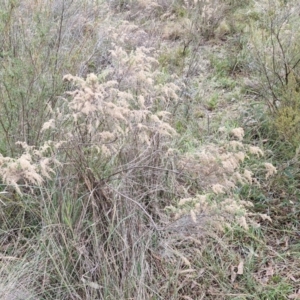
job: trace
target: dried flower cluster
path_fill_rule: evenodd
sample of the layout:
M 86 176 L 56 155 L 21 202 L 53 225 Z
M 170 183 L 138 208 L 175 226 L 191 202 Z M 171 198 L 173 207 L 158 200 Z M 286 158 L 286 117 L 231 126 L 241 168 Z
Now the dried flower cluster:
M 245 159 L 252 155 L 258 158 L 263 157 L 264 153 L 259 147 L 243 143 L 244 130 L 241 128 L 236 128 L 228 132 L 233 139 L 239 139 L 229 141 L 225 140 L 221 141 L 219 145 L 208 145 L 198 152 L 184 155 L 179 162 L 180 168 L 185 170 L 202 187 L 204 194 L 192 197 L 184 198 L 179 201 L 177 209 L 173 207 L 170 208 L 175 214 L 175 219 L 179 219 L 190 213 L 191 219 L 196 221 L 198 215 L 204 214 L 214 214 L 214 224 L 220 229 L 230 226 L 231 223 L 235 223 L 247 229 L 251 226 L 259 226 L 253 219 L 254 215 L 247 212 L 247 207 L 252 204 L 237 198 L 232 191 L 238 186 L 247 184 L 250 185 L 255 184 L 259 185 L 259 181 L 254 175 L 253 171 L 241 166 Z M 278 171 L 271 163 L 264 163 L 263 165 L 266 172 L 265 178 L 267 179 Z M 219 131 L 224 135 L 224 130 Z M 220 196 L 225 200 L 220 201 Z
M 58 163 L 54 158 L 50 158 L 45 154 L 50 148 L 49 143 L 44 143 L 46 144 L 38 149 L 32 146 L 29 146 L 25 143 L 20 142 L 17 144 L 21 145 L 25 152 L 18 158 L 4 157 L 0 154 L 0 176 L 5 183 L 12 186 L 16 189 L 19 194 L 22 194 L 21 190 L 20 185 L 24 185 L 28 187 L 32 185 L 40 186 L 44 181 L 44 179 L 50 179 L 53 172 L 54 174 L 53 165 Z

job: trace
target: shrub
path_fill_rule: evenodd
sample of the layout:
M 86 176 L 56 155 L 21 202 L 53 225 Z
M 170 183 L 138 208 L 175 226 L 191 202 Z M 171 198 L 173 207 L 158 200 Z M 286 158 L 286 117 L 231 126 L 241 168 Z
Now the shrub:
M 85 80 L 75 76 L 67 75 L 63 78 L 73 84 L 73 90 L 67 93 L 65 98 L 62 98 L 57 109 L 52 111 L 52 119 L 45 123 L 42 129 L 45 135 L 52 136 L 57 143 L 61 143 L 60 157 L 66 165 L 65 171 L 75 172 L 78 182 L 85 182 L 90 192 L 94 189 L 96 182 L 106 183 L 114 177 L 111 173 L 126 178 L 126 173 L 142 172 L 143 168 L 153 168 L 163 160 L 163 149 L 167 150 L 165 143 L 176 132 L 168 123 L 170 113 L 160 109 L 167 106 L 172 100 L 177 98 L 176 92 L 178 88 L 173 84 L 155 84 L 157 73 L 151 69 L 158 62 L 149 55 L 149 49 L 139 48 L 134 52 L 128 54 L 119 47 L 112 51 L 113 63 L 111 69 L 105 71 L 98 77 L 94 74 L 89 74 Z M 145 159 L 146 155 L 150 155 L 146 163 Z M 156 163 L 151 159 L 155 159 Z
M 129 54 L 117 47 L 111 51 L 112 66 L 98 76 L 90 74 L 85 79 L 67 74 L 64 78 L 73 87 L 58 103 L 58 107 L 51 111 L 52 118 L 43 124 L 42 133 L 46 137 L 51 137 L 57 154 L 56 158 L 63 166 L 60 170 L 55 185 L 63 188 L 54 192 L 55 198 L 64 199 L 56 204 L 61 210 L 59 222 L 68 226 L 79 240 L 84 241 L 85 252 L 82 256 L 79 247 L 68 247 L 68 251 L 74 252 L 71 257 L 78 257 L 79 270 L 70 271 L 78 281 L 84 280 L 85 294 L 92 298 L 96 297 L 105 298 L 103 291 L 93 288 L 93 282 L 103 282 L 112 298 L 125 299 L 127 294 L 146 299 L 147 289 L 142 289 L 133 278 L 139 278 L 139 273 L 148 270 L 145 249 L 152 248 L 151 239 L 161 220 L 160 208 L 167 204 L 168 195 L 172 192 L 175 170 L 172 164 L 172 156 L 168 150 L 171 140 L 176 134 L 175 130 L 169 125 L 170 113 L 161 109 L 177 98 L 177 86 L 171 83 L 156 83 L 158 72 L 154 70 L 157 62 L 151 55 L 151 49 L 139 48 Z M 92 270 L 89 264 L 85 264 L 88 259 L 96 267 Z M 71 262 L 67 260 L 63 268 L 68 268 Z M 148 283 L 149 277 L 145 274 L 145 279 Z M 139 245 L 134 242 L 140 238 Z M 116 284 L 121 288 L 112 288 Z M 82 199 L 76 201 L 70 199 Z
M 100 43 L 95 47 L 98 38 L 95 33 L 98 22 L 97 18 L 101 15 L 98 7 L 92 4 L 87 5 L 84 1 L 75 3 L 71 1 L 44 1 L 28 2 L 14 1 L 3 1 L 0 10 L 0 66 L 1 70 L 0 75 L 0 112 L 1 116 L 0 125 L 0 133 L 4 138 L 0 144 L 1 154 L 9 156 L 15 156 L 19 154 L 21 149 L 14 146 L 17 141 L 25 142 L 30 145 L 36 145 L 43 144 L 40 134 L 40 129 L 44 121 L 48 116 L 46 108 L 49 104 L 53 109 L 56 105 L 57 97 L 63 93 L 66 87 L 61 79 L 65 73 L 86 74 L 89 65 L 99 61 Z
M 294 1 L 284 2 L 283 1 L 271 1 L 255 2 L 254 9 L 252 15 L 256 12 L 255 18 L 250 17 L 250 24 L 251 28 L 250 33 L 251 37 L 248 45 L 252 56 L 252 60 L 249 65 L 250 69 L 255 72 L 258 92 L 264 99 L 268 106 L 271 116 L 273 125 L 281 138 L 296 146 L 299 141 L 299 94 L 300 58 L 299 52 L 300 48 L 299 30 L 298 29 L 300 25 L 298 15 L 300 11 L 300 7 L 298 3 Z

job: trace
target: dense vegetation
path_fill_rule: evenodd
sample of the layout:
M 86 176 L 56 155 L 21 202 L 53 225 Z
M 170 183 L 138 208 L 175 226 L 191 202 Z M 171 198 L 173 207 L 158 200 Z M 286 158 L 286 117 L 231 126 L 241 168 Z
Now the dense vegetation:
M 299 225 L 300 191 L 299 179 L 300 151 L 300 4 L 295 0 L 200 0 L 196 1 L 180 0 L 94 0 L 0 0 L 0 279 L 0 299 L 227 299 L 300 299 Z

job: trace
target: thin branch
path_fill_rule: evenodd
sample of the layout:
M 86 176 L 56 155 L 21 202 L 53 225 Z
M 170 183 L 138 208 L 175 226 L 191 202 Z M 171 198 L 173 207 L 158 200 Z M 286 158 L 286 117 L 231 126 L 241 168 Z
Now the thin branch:
M 162 171 L 171 172 L 175 174 L 181 175 L 185 175 L 181 172 L 169 169 L 157 167 L 148 166 L 144 165 L 145 166 L 136 166 L 129 168 L 118 171 L 110 175 L 103 179 L 106 182 L 112 177 L 121 173 L 130 171 L 134 169 L 146 169 L 144 168 L 158 170 Z M 186 175 L 184 176 L 186 177 L 192 180 L 193 179 Z
M 284 84 L 281 77 L 277 71 L 276 70 L 276 66 L 275 57 L 276 55 L 275 50 L 276 48 L 273 37 L 273 32 L 276 37 L 278 36 L 274 33 L 273 28 L 273 22 L 271 20 L 271 35 L 272 51 L 272 59 L 273 71 L 274 73 L 278 78 L 282 86 L 284 86 Z
M 283 46 L 280 40 L 279 35 L 279 30 L 278 32 L 275 36 L 281 51 L 283 59 L 285 72 L 285 85 L 288 85 L 288 77 L 290 73 L 291 69 L 290 71 L 288 65 L 287 60 L 285 54 L 285 52 L 283 48 Z
M 133 199 L 127 196 L 112 188 L 113 191 L 118 194 L 122 197 L 134 203 L 140 208 L 141 208 L 141 209 L 149 219 L 150 221 L 153 225 L 156 231 L 157 230 L 158 232 L 159 228 L 157 224 L 156 224 L 151 216 L 140 203 Z

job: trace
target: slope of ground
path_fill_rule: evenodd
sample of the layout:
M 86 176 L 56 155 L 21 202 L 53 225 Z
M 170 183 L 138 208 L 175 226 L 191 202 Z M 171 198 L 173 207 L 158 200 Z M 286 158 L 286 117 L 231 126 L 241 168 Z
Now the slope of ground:
M 252 30 L 264 30 L 260 20 L 266 20 L 256 1 L 154 1 L 19 1 L 6 0 L 0 10 L 0 70 L 1 112 L 0 131 L 4 138 L 1 142 L 0 255 L 1 299 L 245 299 L 299 299 L 299 194 L 298 153 L 293 140 L 285 140 L 277 129 L 280 120 L 269 113 L 270 94 L 263 94 L 263 78 L 256 78 L 260 60 L 254 60 Z M 278 7 L 283 7 L 281 1 L 275 1 Z

